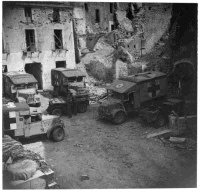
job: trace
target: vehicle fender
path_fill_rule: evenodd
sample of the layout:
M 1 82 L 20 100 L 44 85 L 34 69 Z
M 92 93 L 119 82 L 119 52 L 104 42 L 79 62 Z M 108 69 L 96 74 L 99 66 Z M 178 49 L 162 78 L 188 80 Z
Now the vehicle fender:
M 50 138 L 51 136 L 52 131 L 55 130 L 55 129 L 60 127 L 64 129 L 64 126 L 61 124 L 57 124 L 59 125 L 56 125 L 52 127 L 47 130 L 47 137 Z
M 22 103 L 26 103 L 26 99 L 22 97 L 17 97 L 16 100 L 17 102 Z
M 115 109 L 111 111 L 111 114 L 113 118 L 115 118 L 113 117 L 117 114 L 116 113 L 121 111 L 125 113 L 127 115 L 125 111 L 121 109 Z

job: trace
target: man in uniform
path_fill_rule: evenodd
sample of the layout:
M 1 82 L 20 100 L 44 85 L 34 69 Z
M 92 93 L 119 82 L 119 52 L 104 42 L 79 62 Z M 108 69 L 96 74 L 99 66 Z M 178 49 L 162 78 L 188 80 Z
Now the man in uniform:
M 72 110 L 74 115 L 77 115 L 77 102 L 76 95 L 76 91 L 72 89 L 69 89 L 70 92 L 72 97 Z
M 66 95 L 67 109 L 67 114 L 69 117 L 70 119 L 72 116 L 72 95 L 70 91 L 68 91 L 68 93 Z

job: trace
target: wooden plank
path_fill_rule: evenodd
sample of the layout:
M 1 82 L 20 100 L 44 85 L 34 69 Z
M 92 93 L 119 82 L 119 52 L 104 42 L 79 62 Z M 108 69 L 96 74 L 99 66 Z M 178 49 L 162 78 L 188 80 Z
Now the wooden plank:
M 166 137 L 172 134 L 172 130 L 166 129 L 168 130 L 165 130 L 154 133 L 147 135 L 147 138 L 162 137 L 160 136 L 165 137 Z

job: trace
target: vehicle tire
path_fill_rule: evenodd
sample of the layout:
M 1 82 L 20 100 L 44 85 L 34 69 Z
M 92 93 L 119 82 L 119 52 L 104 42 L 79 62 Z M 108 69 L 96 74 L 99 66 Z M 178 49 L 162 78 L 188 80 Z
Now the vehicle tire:
M 124 112 L 120 111 L 116 113 L 113 119 L 113 123 L 116 124 L 122 124 L 125 120 L 126 116 Z
M 165 123 L 165 119 L 163 115 L 162 114 L 158 114 L 158 115 L 156 119 L 155 124 L 156 128 L 162 127 Z
M 61 116 L 62 114 L 62 113 L 61 109 L 55 109 L 52 111 L 52 115 L 54 115 Z
M 52 139 L 57 142 L 62 141 L 63 140 L 65 136 L 65 132 L 63 128 L 59 127 L 55 129 L 54 129 L 52 133 Z
M 81 103 L 79 104 L 78 104 L 77 108 L 77 112 L 80 113 L 85 113 L 87 110 L 87 104 L 85 103 Z

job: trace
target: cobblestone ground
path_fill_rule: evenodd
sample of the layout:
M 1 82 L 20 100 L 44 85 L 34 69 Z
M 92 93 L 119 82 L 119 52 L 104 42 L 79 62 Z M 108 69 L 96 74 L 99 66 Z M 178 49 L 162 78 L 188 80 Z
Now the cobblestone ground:
M 55 172 L 58 183 L 62 189 L 92 189 L 125 188 L 142 188 L 195 187 L 196 183 L 196 149 L 180 148 L 168 144 L 164 145 L 159 139 L 146 139 L 148 134 L 164 129 L 165 128 L 156 129 L 149 126 L 143 126 L 139 120 L 135 115 L 131 115 L 124 124 L 117 126 L 105 121 L 99 121 L 97 113 L 97 103 L 89 107 L 87 112 L 83 114 L 79 114 L 70 118 L 64 116 L 63 119 L 65 126 L 66 138 L 61 142 L 53 142 L 44 138 L 33 139 L 27 142 L 36 144 L 39 142 L 40 146 L 37 150 L 46 160 Z M 42 106 L 47 107 L 48 103 L 43 102 Z

